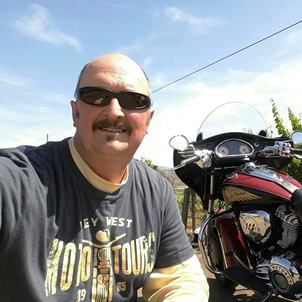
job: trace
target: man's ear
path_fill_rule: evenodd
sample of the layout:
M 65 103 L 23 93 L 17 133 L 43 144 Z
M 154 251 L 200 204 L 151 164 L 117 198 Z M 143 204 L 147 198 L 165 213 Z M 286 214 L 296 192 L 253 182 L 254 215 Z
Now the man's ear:
M 146 127 L 148 128 L 152 119 L 154 114 L 154 110 L 152 109 L 148 109 L 150 110 L 148 118 L 146 123 Z
M 72 110 L 73 126 L 76 127 L 77 127 L 77 122 L 79 118 L 79 112 L 78 108 L 77 103 L 76 101 L 70 101 L 71 108 Z

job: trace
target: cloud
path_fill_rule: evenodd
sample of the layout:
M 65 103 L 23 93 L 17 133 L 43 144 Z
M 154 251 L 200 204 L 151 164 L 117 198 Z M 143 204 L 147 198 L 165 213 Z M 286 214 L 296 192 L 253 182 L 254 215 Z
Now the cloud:
M 217 82 L 208 82 L 200 81 L 196 79 L 173 85 L 168 89 L 154 94 L 154 99 L 155 114 L 150 127 L 149 132 L 142 145 L 137 151 L 136 158 L 143 156 L 152 160 L 154 164 L 172 167 L 172 160 L 173 154 L 172 150 L 168 145 L 168 141 L 173 135 L 180 134 L 186 135 L 190 141 L 195 140 L 197 132 L 201 123 L 207 114 L 216 107 L 226 102 L 235 101 L 241 101 L 255 106 L 262 114 L 268 125 L 274 127 L 270 99 L 274 99 L 281 116 L 283 118 L 285 125 L 289 126 L 287 115 L 287 107 L 291 108 L 294 113 L 299 115 L 302 111 L 300 103 L 302 94 L 302 87 L 300 83 L 302 68 L 302 59 L 297 61 L 277 66 L 273 70 L 256 73 L 243 70 L 230 70 L 225 77 Z M 230 112 L 225 112 L 226 116 Z
M 12 109 L 10 103 L 1 103 L 0 110 L 0 118 L 1 122 L 0 127 L 1 138 L 0 143 L 0 147 L 6 147 L 15 146 L 23 144 L 36 145 L 45 143 L 46 139 L 46 134 L 48 134 L 50 140 L 59 140 L 72 135 L 74 131 L 72 125 L 70 109 L 67 102 L 64 107 L 57 103 L 53 104 L 54 103 L 29 104 L 30 100 L 23 96 L 22 103 L 18 104 L 18 102 Z
M 292 31 L 286 36 L 286 38 L 288 43 L 294 44 L 298 44 L 298 43 L 300 44 L 302 40 L 302 30 L 300 29 Z
M 157 89 L 164 85 L 168 82 L 167 76 L 163 73 L 158 73 L 154 75 L 153 75 L 151 79 L 151 83 L 152 91 Z
M 15 75 L 14 73 L 0 66 L 0 85 L 1 91 L 0 114 L 0 147 L 14 146 L 24 144 L 39 144 L 44 143 L 47 132 L 52 140 L 59 139 L 69 136 L 73 133 L 70 109 L 69 104 L 69 97 L 63 93 L 56 93 L 44 91 L 40 91 L 36 87 L 35 82 L 31 79 Z
M 147 68 L 146 67 L 151 65 L 153 62 L 153 61 L 152 57 L 148 56 L 144 58 L 144 61 L 140 64 L 143 68 Z
M 167 17 L 173 22 L 179 22 L 187 24 L 191 29 L 193 32 L 198 33 L 202 33 L 206 32 L 209 28 L 214 27 L 220 26 L 224 24 L 223 20 L 216 18 L 205 17 L 203 18 L 197 17 L 183 11 L 176 7 L 167 7 L 164 12 Z
M 45 93 L 44 91 L 43 95 L 46 101 L 54 103 L 61 105 L 64 105 L 69 104 L 70 98 L 71 100 L 70 96 L 64 95 L 66 94 L 52 93 Z
M 0 70 L 0 87 L 3 83 L 5 86 L 20 87 L 25 87 L 29 85 L 29 81 L 25 79 L 15 76 L 11 74 L 5 73 L 7 72 L 1 72 Z
M 115 52 L 119 52 L 124 53 L 129 55 L 130 53 L 135 52 L 140 52 L 143 48 L 143 42 L 141 41 L 136 40 L 131 43 L 127 45 L 121 47 Z
M 31 10 L 33 11 L 32 15 L 28 16 L 24 16 L 20 18 L 15 22 L 15 26 L 18 31 L 25 35 L 36 39 L 43 42 L 51 44 L 56 46 L 67 45 L 72 47 L 81 52 L 82 48 L 79 42 L 75 37 L 68 35 L 57 29 L 50 19 L 48 10 L 44 7 L 40 5 L 35 4 L 30 6 Z

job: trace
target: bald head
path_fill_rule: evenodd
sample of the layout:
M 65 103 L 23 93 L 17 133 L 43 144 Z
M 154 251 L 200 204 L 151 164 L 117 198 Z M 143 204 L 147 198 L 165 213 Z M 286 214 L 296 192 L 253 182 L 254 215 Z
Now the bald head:
M 77 90 L 82 87 L 92 86 L 101 87 L 115 91 L 131 91 L 141 93 L 150 96 L 150 87 L 146 75 L 139 65 L 137 65 L 132 59 L 122 54 L 114 53 L 112 54 L 107 54 L 96 58 L 86 64 L 81 71 L 78 81 L 75 93 L 75 97 L 77 94 Z

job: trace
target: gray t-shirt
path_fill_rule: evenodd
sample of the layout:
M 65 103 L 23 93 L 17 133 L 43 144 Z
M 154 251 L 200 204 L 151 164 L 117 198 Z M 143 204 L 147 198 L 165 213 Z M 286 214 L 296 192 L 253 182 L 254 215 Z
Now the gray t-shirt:
M 53 142 L 37 147 L 22 146 L 16 149 L 0 149 L 0 301 L 46 301 L 67 302 L 89 301 L 94 302 L 117 301 L 136 301 L 136 290 L 144 285 L 146 279 L 153 269 L 177 265 L 194 255 L 184 230 L 177 204 L 174 197 L 171 185 L 155 171 L 137 160 L 132 160 L 129 166 L 129 175 L 127 183 L 114 193 L 107 193 L 94 188 L 84 177 L 78 169 L 71 156 L 67 139 L 60 142 Z

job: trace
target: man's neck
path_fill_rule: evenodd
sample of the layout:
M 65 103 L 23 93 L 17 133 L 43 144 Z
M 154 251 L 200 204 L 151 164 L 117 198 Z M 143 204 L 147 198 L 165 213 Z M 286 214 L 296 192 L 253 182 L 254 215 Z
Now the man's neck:
M 101 157 L 101 158 L 93 160 L 87 161 L 84 157 L 84 159 L 87 164 L 97 175 L 106 180 L 112 183 L 114 183 L 118 184 L 122 182 L 126 172 L 128 163 L 122 164 L 120 158 L 114 158 L 110 157 L 110 158 Z
M 126 172 L 128 164 L 130 160 L 128 158 L 126 159 L 119 155 L 118 156 L 99 154 L 93 154 L 93 152 L 86 152 L 77 141 L 78 140 L 74 139 L 74 145 L 76 150 L 85 163 L 86 163 L 95 174 L 109 182 L 113 183 L 118 184 L 122 182 Z

